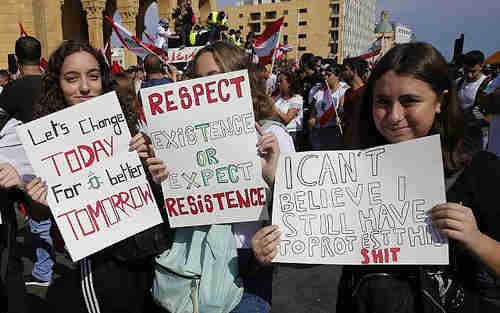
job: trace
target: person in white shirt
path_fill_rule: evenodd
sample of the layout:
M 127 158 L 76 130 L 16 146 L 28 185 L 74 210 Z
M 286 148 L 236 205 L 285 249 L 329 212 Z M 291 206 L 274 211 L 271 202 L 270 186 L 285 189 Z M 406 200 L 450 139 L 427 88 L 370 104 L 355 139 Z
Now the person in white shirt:
M 301 151 L 301 145 L 299 141 L 300 135 L 302 131 L 303 109 L 303 99 L 300 93 L 299 83 L 297 74 L 295 72 L 285 71 L 280 74 L 278 79 L 280 94 L 275 102 L 274 107 L 276 113 L 281 119 L 283 123 L 286 127 L 290 135 L 293 139 L 296 151 Z
M 344 95 L 349 86 L 340 80 L 340 75 L 341 71 L 339 67 L 334 64 L 329 64 L 323 68 L 322 74 L 325 80 L 321 87 L 317 88 L 315 93 L 312 98 L 313 103 L 311 116 L 309 120 L 309 125 L 312 129 L 312 144 L 313 150 L 337 150 L 343 148 L 343 140 L 337 116 L 343 109 Z
M 459 100 L 460 105 L 464 113 L 466 125 L 466 135 L 469 139 L 474 149 L 483 150 L 487 147 L 489 122 L 486 119 L 477 101 L 479 93 L 484 90 L 489 82 L 488 77 L 482 73 L 485 57 L 483 53 L 479 51 L 472 51 L 464 55 L 463 61 L 464 76 L 456 81 Z
M 167 52 L 168 50 L 168 39 L 171 38 L 178 38 L 169 28 L 169 19 L 167 18 L 162 18 L 159 23 L 158 25 L 156 38 L 155 42 L 155 46 Z

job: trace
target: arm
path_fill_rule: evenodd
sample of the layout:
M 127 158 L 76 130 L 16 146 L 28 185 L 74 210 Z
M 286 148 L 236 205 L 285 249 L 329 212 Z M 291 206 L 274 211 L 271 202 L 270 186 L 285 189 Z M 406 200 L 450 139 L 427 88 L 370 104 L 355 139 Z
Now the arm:
M 431 216 L 434 224 L 441 234 L 447 237 L 455 240 L 461 243 L 499 276 L 500 276 L 500 243 L 480 231 L 477 225 L 476 219 L 471 209 L 460 204 L 452 203 L 446 203 L 435 207 L 431 211 Z
M 285 125 L 286 125 L 296 117 L 298 111 L 296 108 L 292 108 L 288 110 L 286 114 L 281 112 L 280 110 L 275 107 L 275 110 L 278 115 L 283 121 Z

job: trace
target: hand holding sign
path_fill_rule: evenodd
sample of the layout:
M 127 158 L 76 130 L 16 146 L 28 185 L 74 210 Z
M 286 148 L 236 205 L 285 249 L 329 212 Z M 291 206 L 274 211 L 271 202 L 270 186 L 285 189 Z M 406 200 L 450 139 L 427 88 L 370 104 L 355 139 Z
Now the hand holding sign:
M 9 189 L 7 188 L 17 187 L 23 189 L 24 185 L 19 174 L 15 168 L 9 163 L 1 163 L 0 166 L 0 188 Z
M 464 244 L 468 248 L 472 250 L 479 245 L 479 239 L 481 234 L 478 228 L 474 214 L 470 208 L 454 203 L 445 203 L 434 207 L 430 212 L 434 225 L 442 235 L 460 242 Z
M 279 232 L 277 225 L 272 225 L 261 228 L 253 237 L 252 240 L 252 248 L 255 256 L 258 261 L 263 264 L 270 264 L 277 254 L 278 252 L 278 247 L 280 240 L 281 232 Z
M 154 152 L 151 144 L 150 147 L 150 151 L 152 151 L 152 153 L 153 157 L 151 157 L 146 160 L 146 164 L 148 165 L 148 169 L 151 175 L 154 182 L 158 184 L 159 184 L 168 178 L 169 173 L 164 161 L 159 158 L 155 157 L 154 156 Z
M 277 169 L 280 152 L 277 138 L 274 134 L 270 133 L 265 133 L 261 126 L 257 123 L 255 123 L 256 130 L 261 137 L 258 140 L 256 145 L 261 158 L 262 172 L 263 176 L 267 183 L 271 186 L 274 184 L 276 169 Z
M 129 146 L 129 151 L 136 151 L 138 154 L 140 158 L 146 158 L 150 156 L 148 145 L 150 142 L 149 138 L 141 132 L 140 132 L 131 138 Z

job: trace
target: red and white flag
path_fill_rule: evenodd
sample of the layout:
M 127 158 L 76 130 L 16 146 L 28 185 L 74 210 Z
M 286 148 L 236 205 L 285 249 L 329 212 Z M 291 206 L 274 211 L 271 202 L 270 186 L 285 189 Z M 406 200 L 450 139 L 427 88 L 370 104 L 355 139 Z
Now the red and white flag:
M 371 44 L 370 47 L 367 52 L 360 56 L 360 58 L 367 59 L 369 59 L 378 55 L 379 55 L 382 49 L 382 43 L 383 35 L 374 40 Z
M 270 63 L 274 54 L 275 50 L 278 46 L 280 38 L 280 33 L 281 27 L 284 21 L 284 17 L 282 17 L 274 22 L 268 25 L 262 34 L 256 39 L 255 48 L 255 53 L 259 58 L 259 64 L 264 65 Z
M 143 58 L 149 54 L 153 53 L 161 56 L 163 53 L 161 49 L 159 49 L 153 45 L 145 44 L 135 36 L 128 30 L 123 26 L 107 16 L 104 17 L 111 25 L 113 29 L 123 46 L 132 52 L 139 57 Z
M 280 45 L 276 51 L 275 55 L 275 59 L 278 60 L 282 59 L 286 57 L 287 52 L 291 51 L 293 49 L 291 45 L 289 44 L 285 45 Z

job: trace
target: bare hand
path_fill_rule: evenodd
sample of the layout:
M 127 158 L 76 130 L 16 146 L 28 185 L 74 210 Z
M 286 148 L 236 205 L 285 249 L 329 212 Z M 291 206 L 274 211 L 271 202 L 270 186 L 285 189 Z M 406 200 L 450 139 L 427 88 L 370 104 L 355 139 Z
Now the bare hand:
M 159 184 L 168 178 L 169 173 L 164 161 L 156 157 L 154 153 L 153 146 L 149 145 L 150 150 L 151 157 L 146 160 L 147 167 L 152 177 L 152 178 L 155 183 Z
M 32 200 L 37 203 L 48 207 L 48 204 L 46 199 L 47 195 L 47 191 L 48 189 L 46 183 L 44 182 L 39 178 L 36 178 L 26 185 L 26 191 L 28 195 L 31 199 Z
M 9 188 L 17 187 L 21 189 L 25 188 L 24 187 L 24 184 L 16 168 L 9 163 L 1 163 L 0 166 L 0 188 L 8 189 Z
M 265 264 L 270 264 L 277 254 L 281 234 L 278 229 L 278 226 L 272 225 L 261 228 L 253 237 L 252 240 L 252 246 L 253 252 L 256 258 L 260 263 Z
M 140 132 L 138 134 L 131 138 L 129 145 L 129 151 L 134 151 L 138 152 L 139 157 L 143 159 L 145 159 L 152 156 L 149 155 L 150 149 L 149 151 L 148 144 L 150 143 L 150 139 L 144 133 Z
M 280 152 L 279 146 L 277 138 L 274 134 L 270 133 L 265 133 L 260 125 L 257 122 L 255 125 L 257 131 L 261 137 L 258 139 L 257 146 L 261 159 L 263 177 L 270 186 L 274 185 L 275 175 L 277 169 Z
M 445 203 L 434 207 L 430 212 L 434 225 L 442 235 L 455 240 L 464 244 L 467 248 L 472 249 L 477 245 L 480 239 L 481 233 L 478 228 L 476 220 L 472 211 L 470 208 L 454 203 Z

